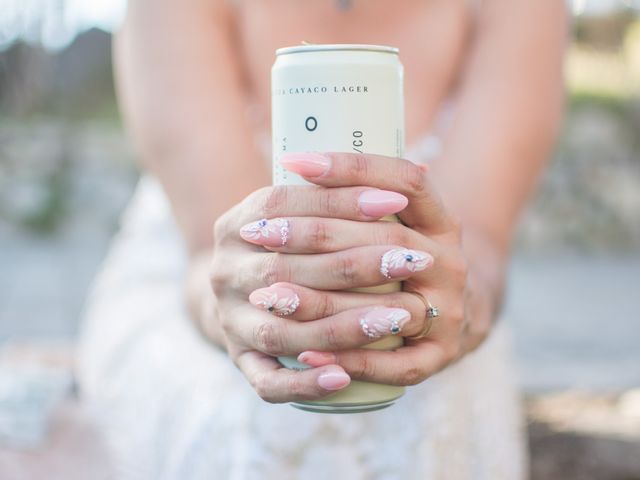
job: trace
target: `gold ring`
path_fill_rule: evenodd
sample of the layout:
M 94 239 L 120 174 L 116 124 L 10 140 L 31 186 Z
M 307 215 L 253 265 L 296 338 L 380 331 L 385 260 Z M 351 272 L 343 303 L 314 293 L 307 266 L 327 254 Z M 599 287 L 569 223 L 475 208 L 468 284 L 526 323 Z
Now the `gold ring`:
M 410 293 L 415 295 L 424 303 L 425 309 L 425 325 L 422 331 L 418 335 L 410 336 L 406 336 L 405 339 L 415 340 L 423 338 L 427 336 L 432 328 L 433 324 L 433 319 L 439 316 L 439 312 L 438 308 L 434 306 L 420 293 L 416 291 L 406 291 L 406 293 Z

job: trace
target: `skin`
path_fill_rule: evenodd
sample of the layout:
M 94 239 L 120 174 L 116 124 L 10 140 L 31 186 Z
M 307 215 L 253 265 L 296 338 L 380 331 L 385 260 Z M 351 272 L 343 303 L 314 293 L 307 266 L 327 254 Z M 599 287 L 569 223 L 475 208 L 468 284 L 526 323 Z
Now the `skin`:
M 558 129 L 562 107 L 562 62 L 566 33 L 566 13 L 563 1 L 484 0 L 474 24 L 467 3 L 457 0 L 410 0 L 392 5 L 388 0 L 355 1 L 352 10 L 341 12 L 329 1 L 276 0 L 270 3 L 247 0 L 233 10 L 220 0 L 194 0 L 187 9 L 176 0 L 132 0 L 124 27 L 115 39 L 115 62 L 121 107 L 144 166 L 162 181 L 190 250 L 191 261 L 185 288 L 193 316 L 203 333 L 230 356 L 264 400 L 275 402 L 321 398 L 331 392 L 318 384 L 320 375 L 347 373 L 350 378 L 402 385 L 417 384 L 476 348 L 486 338 L 499 312 L 511 242 L 518 215 L 535 187 Z M 275 48 L 298 43 L 302 39 L 320 43 L 373 43 L 399 46 L 405 69 L 407 144 L 411 144 L 432 127 L 438 107 L 447 96 L 456 98 L 455 115 L 443 138 L 443 154 L 426 170 L 404 160 L 368 155 L 328 154 L 332 165 L 323 176 L 306 178 L 317 185 L 306 187 L 270 187 L 270 170 L 252 139 L 254 130 L 267 131 L 269 114 L 269 72 Z M 428 337 L 389 352 L 360 349 L 370 341 L 357 326 L 360 315 L 373 306 L 386 305 L 405 309 L 412 315 L 401 335 L 416 335 L 424 325 L 424 305 L 415 295 L 404 292 L 380 295 L 336 291 L 359 286 L 388 283 L 378 270 L 380 256 L 394 246 L 424 251 L 435 258 L 431 267 L 402 278 L 405 288 L 419 291 L 441 310 Z M 363 214 L 358 202 L 359 193 L 373 187 L 406 195 L 409 204 L 398 214 L 404 224 L 388 224 Z M 279 217 L 291 220 L 291 242 L 284 248 L 257 245 L 241 237 L 240 228 L 254 220 Z M 300 295 L 300 309 L 286 318 L 258 309 L 248 301 L 252 291 L 274 284 L 287 287 Z M 273 356 L 304 352 L 313 368 L 301 372 L 283 369 Z

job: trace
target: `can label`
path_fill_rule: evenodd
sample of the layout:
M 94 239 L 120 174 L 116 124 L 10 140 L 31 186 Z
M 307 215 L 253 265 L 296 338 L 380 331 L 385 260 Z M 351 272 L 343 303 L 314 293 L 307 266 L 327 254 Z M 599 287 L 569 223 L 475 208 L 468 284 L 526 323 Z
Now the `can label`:
M 371 153 L 399 157 L 403 156 L 404 133 L 403 120 L 402 73 L 388 65 L 346 64 L 328 65 L 326 61 L 317 65 L 309 64 L 284 66 L 273 70 L 272 85 L 273 178 L 275 184 L 309 184 L 297 174 L 284 171 L 277 160 L 280 154 L 286 152 L 332 151 L 362 153 Z M 343 51 L 336 55 L 345 55 Z

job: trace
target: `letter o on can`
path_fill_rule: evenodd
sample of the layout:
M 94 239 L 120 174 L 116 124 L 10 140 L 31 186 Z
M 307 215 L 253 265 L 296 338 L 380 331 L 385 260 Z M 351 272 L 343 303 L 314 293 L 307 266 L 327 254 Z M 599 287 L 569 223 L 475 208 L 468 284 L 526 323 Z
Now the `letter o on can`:
M 316 118 L 312 116 L 310 116 L 306 118 L 305 122 L 305 126 L 306 130 L 311 132 L 316 130 L 318 123 Z

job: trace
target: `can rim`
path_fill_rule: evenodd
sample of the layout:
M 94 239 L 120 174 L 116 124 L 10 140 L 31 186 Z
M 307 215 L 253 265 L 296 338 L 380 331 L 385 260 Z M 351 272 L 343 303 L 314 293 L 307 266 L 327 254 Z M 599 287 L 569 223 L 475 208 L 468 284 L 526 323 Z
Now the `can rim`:
M 276 50 L 276 56 L 297 53 L 323 51 L 369 51 L 381 53 L 398 54 L 400 50 L 396 47 L 381 45 L 359 44 L 303 44 L 303 45 L 283 47 Z

